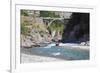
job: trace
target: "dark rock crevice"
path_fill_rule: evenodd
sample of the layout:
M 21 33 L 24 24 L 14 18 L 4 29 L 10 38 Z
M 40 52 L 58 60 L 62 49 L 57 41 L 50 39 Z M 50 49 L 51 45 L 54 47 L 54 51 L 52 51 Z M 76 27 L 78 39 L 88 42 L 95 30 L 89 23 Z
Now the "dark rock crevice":
M 66 43 L 67 42 L 76 43 L 89 41 L 89 31 L 90 33 L 89 28 L 89 13 L 73 13 L 70 20 L 69 19 L 68 23 L 65 24 L 66 29 L 65 27 L 64 31 L 62 41 Z

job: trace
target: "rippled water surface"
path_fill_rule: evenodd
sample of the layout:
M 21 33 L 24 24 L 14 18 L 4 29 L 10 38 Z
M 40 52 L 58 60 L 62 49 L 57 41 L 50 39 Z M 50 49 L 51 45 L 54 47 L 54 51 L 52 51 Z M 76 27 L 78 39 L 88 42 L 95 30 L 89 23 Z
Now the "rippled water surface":
M 75 49 L 73 48 L 74 49 L 68 48 L 60 47 L 54 46 L 50 48 L 46 48 L 40 47 L 42 48 L 38 47 L 40 48 L 31 48 L 31 53 L 37 55 L 51 57 L 58 58 L 66 60 L 89 60 L 89 50 L 87 50 Z

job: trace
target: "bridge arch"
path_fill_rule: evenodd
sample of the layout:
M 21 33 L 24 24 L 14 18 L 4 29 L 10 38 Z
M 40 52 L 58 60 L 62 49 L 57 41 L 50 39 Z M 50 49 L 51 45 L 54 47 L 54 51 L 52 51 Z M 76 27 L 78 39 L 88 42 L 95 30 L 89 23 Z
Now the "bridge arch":
M 61 35 L 63 34 L 64 28 L 64 24 L 63 20 L 62 20 L 54 19 L 56 20 L 52 20 L 49 24 L 48 28 L 50 33 L 51 33 L 52 39 L 57 38 L 57 39 L 61 39 Z
M 64 23 L 64 19 L 55 19 L 51 20 L 48 24 L 49 27 L 53 22 L 58 21 L 62 23 L 63 25 Z

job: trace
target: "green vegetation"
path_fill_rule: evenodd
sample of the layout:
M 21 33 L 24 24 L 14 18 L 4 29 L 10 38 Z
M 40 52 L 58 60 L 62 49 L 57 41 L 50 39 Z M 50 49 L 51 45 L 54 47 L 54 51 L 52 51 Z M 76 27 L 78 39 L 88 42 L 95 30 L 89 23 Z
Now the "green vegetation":
M 52 23 L 48 28 L 51 33 L 53 36 L 58 35 L 62 35 L 63 33 L 64 27 L 63 23 L 59 20 L 56 20 L 53 22 Z
M 59 17 L 61 16 L 57 15 L 52 11 L 40 11 L 40 17 Z
M 26 35 L 30 32 L 30 29 L 25 26 L 25 24 L 21 24 L 21 34 Z
M 27 10 L 21 10 L 21 15 L 26 16 L 28 16 L 28 14 Z
M 33 29 L 38 29 L 40 31 L 44 31 L 45 32 L 47 30 L 46 25 L 39 23 L 41 24 L 37 23 L 39 24 L 35 23 L 33 23 L 32 26 Z

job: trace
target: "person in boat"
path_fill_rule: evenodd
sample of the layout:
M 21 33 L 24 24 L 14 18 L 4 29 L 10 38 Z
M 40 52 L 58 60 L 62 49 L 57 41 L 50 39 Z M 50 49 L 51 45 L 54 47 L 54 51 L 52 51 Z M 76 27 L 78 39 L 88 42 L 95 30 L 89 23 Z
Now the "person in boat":
M 56 44 L 56 46 L 59 46 L 59 41 L 57 41 Z

